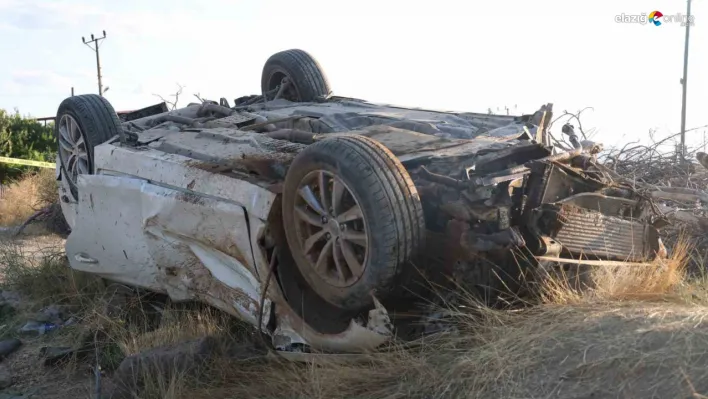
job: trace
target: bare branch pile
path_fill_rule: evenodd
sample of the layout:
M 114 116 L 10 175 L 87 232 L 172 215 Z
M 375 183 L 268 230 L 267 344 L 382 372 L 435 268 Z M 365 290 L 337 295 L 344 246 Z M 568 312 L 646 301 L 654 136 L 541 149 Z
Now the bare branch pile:
M 693 272 L 702 271 L 701 267 L 708 258 L 708 161 L 708 155 L 698 150 L 703 147 L 687 148 L 685 158 L 681 157 L 679 140 L 681 134 L 674 134 L 662 139 L 655 138 L 654 131 L 650 131 L 651 144 L 642 144 L 638 142 L 632 142 L 620 147 L 611 148 L 600 155 L 599 159 L 604 169 L 614 177 L 629 183 L 645 192 L 647 197 L 656 201 L 659 219 L 658 223 L 670 223 L 661 229 L 662 240 L 669 248 L 673 247 L 682 231 L 692 238 L 695 249 L 692 254 L 689 269 Z

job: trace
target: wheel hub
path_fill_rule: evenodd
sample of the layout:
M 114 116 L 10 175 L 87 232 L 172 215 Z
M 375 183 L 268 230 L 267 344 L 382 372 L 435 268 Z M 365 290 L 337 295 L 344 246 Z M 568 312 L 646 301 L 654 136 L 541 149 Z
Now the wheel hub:
M 59 154 L 61 162 L 69 176 L 67 176 L 72 184 L 76 185 L 79 174 L 88 174 L 90 169 L 89 162 L 88 148 L 82 131 L 79 125 L 72 115 L 66 114 L 61 116 L 58 126 L 59 132 Z
M 325 218 L 325 226 L 324 226 L 327 231 L 332 237 L 339 238 L 345 228 L 346 230 L 346 225 L 338 223 L 334 217 L 328 218 L 330 219 Z
M 329 171 L 317 170 L 306 175 L 300 184 L 294 211 L 301 250 L 308 262 L 308 268 L 330 285 L 338 287 L 346 287 L 352 285 L 363 275 L 366 265 L 368 246 L 368 238 L 364 216 L 358 203 L 352 192 L 342 180 Z
M 288 76 L 286 72 L 278 70 L 271 76 L 268 88 L 273 91 L 277 90 L 276 94 L 271 94 L 273 100 L 280 98 L 295 102 L 301 101 L 296 87 L 292 80 Z

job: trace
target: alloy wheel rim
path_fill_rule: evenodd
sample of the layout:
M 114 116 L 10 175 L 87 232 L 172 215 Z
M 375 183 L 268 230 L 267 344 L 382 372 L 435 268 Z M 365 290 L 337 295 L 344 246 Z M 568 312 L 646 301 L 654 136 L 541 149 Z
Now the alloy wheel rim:
M 90 166 L 87 145 L 80 127 L 76 120 L 70 114 L 66 114 L 61 117 L 58 125 L 59 133 L 59 154 L 63 165 L 69 175 L 69 179 L 73 185 L 77 184 L 79 174 L 90 174 Z
M 367 264 L 369 240 L 366 221 L 358 201 L 348 186 L 338 177 L 329 171 L 316 170 L 307 174 L 299 185 L 294 206 L 295 225 L 301 250 L 310 267 L 319 277 L 332 286 L 345 287 L 352 285 L 363 275 Z

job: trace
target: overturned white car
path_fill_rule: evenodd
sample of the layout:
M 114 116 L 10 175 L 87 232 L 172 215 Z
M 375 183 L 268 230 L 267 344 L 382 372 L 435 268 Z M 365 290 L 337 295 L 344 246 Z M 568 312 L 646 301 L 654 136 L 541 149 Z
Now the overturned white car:
M 119 282 L 167 294 L 175 301 L 199 299 L 263 329 L 279 350 L 308 349 L 351 352 L 370 349 L 387 341 L 398 328 L 399 335 L 411 334 L 413 324 L 425 316 L 414 311 L 417 300 L 429 294 L 422 281 L 454 282 L 490 301 L 500 291 L 512 289 L 525 270 L 541 267 L 550 257 L 644 261 L 663 253 L 650 203 L 628 186 L 609 182 L 595 164 L 596 144 L 578 141 L 571 128 L 565 130 L 575 148 L 571 151 L 555 152 L 548 137 L 551 107 L 546 105 L 533 115 L 513 116 L 444 112 L 373 104 L 357 99 L 331 96 L 328 82 L 318 63 L 303 50 L 288 50 L 273 55 L 263 67 L 262 94 L 238 98 L 232 107 L 227 99 L 197 103 L 169 112 L 163 103 L 119 117 L 104 98 L 94 95 L 71 96 L 63 101 L 56 115 L 62 209 L 72 230 L 65 247 L 72 267 Z

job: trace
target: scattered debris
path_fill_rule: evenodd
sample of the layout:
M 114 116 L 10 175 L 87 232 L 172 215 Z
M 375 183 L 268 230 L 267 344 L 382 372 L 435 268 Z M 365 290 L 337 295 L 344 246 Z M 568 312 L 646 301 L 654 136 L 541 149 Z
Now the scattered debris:
M 5 366 L 0 366 L 0 389 L 4 389 L 10 387 L 13 383 L 13 374 L 9 367 Z
M 30 392 L 20 392 L 12 390 L 9 392 L 1 392 L 0 395 L 0 399 L 28 399 L 36 397 L 35 394 L 37 390 L 38 389 L 32 389 L 28 391 Z
M 18 339 L 14 338 L 0 341 L 0 360 L 7 357 L 18 349 L 23 343 Z
M 664 224 L 659 233 L 668 248 L 674 247 L 681 232 L 691 237 L 696 254 L 689 259 L 688 271 L 702 276 L 708 256 L 708 204 L 708 169 L 703 165 L 708 165 L 707 156 L 696 148 L 686 148 L 685 159 L 680 155 L 679 133 L 662 139 L 657 138 L 650 131 L 651 144 L 629 143 L 624 146 L 610 149 L 601 155 L 600 159 L 607 171 L 622 180 L 643 188 L 654 201 L 660 214 L 657 218 L 656 225 Z
M 19 293 L 14 291 L 4 290 L 0 292 L 0 306 L 9 306 L 13 308 L 17 308 L 20 304 L 22 299 Z
M 39 336 L 43 335 L 48 332 L 55 330 L 61 326 L 55 325 L 57 324 L 36 321 L 32 320 L 33 321 L 28 321 L 25 325 L 18 330 L 19 334 L 27 336 Z
M 167 378 L 178 376 L 184 378 L 198 374 L 208 361 L 223 356 L 223 357 L 244 359 L 253 358 L 260 358 L 267 352 L 251 343 L 242 343 L 234 342 L 227 338 L 220 338 L 209 336 L 198 339 L 160 347 L 127 357 L 123 361 L 113 375 L 113 392 L 106 396 L 116 399 L 126 398 L 133 398 L 136 393 L 140 391 L 146 375 L 155 380 L 161 375 Z
M 11 233 L 15 236 L 21 235 L 26 228 L 31 224 L 37 222 L 44 223 L 51 231 L 64 236 L 68 234 L 70 229 L 65 219 L 60 206 L 58 203 L 53 203 L 37 211 L 28 218 L 19 226 L 8 228 L 7 232 Z
M 50 366 L 58 364 L 68 360 L 74 356 L 78 351 L 74 348 L 70 347 L 41 347 L 39 354 L 44 360 L 44 366 Z
M 33 319 L 38 322 L 44 323 L 48 323 L 60 326 L 64 324 L 63 320 L 63 316 L 66 314 L 66 310 L 62 307 L 58 305 L 52 305 L 43 309 L 35 315 Z

